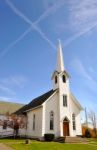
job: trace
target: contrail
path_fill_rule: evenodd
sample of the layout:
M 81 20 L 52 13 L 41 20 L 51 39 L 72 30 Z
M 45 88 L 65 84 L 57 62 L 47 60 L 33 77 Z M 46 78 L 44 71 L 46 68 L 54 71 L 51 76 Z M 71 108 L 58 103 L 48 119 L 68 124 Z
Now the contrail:
M 26 22 L 34 27 L 34 24 L 22 13 L 18 10 L 10 0 L 5 0 L 7 4 L 15 14 L 19 16 L 24 20 L 26 21 L 24 22 Z
M 26 19 L 27 23 L 31 24 L 31 27 L 30 27 L 21 35 L 14 41 L 6 48 L 4 49 L 0 56 L 0 59 L 2 57 L 14 46 L 21 40 L 30 32 L 31 32 L 32 28 L 32 24 L 33 24 L 33 26 L 34 28 L 36 23 L 37 24 L 44 19 L 50 15 L 53 14 L 65 4 L 65 0 L 61 0 L 59 1 L 55 4 L 47 9 L 36 21 L 32 23 L 29 19 L 25 16 L 19 11 L 18 11 L 14 5 L 8 0 L 6 0 L 6 3 L 10 5 L 11 8 L 13 8 L 16 14 L 21 16 L 22 19 Z M 51 47 L 55 49 L 55 45 L 49 40 L 48 39 L 49 38 L 46 38 L 45 34 L 38 28 L 35 29 L 38 30 L 38 31 L 41 35 L 43 39 L 47 39 L 45 40 L 50 44 Z
M 96 27 L 97 27 L 97 22 L 95 23 L 89 27 L 88 27 L 85 29 L 84 29 L 81 31 L 77 33 L 65 41 L 63 45 L 63 48 L 68 45 L 75 40 L 82 36 L 88 32 L 92 30 Z
M 31 25 L 31 27 L 30 27 L 18 38 L 14 41 L 6 48 L 5 47 L 4 52 L 2 52 L 1 56 L 2 54 L 2 56 L 6 54 L 7 51 L 15 45 L 27 35 L 32 29 L 32 28 L 36 30 L 41 36 L 44 40 L 45 39 L 52 48 L 55 49 L 55 45 L 47 38 L 45 34 L 41 31 L 39 27 L 37 27 L 37 24 L 44 19 L 55 12 L 64 5 L 66 1 L 65 0 L 61 0 L 59 1 L 55 4 L 46 10 L 35 22 L 33 22 L 30 20 L 16 8 L 10 0 L 6 0 L 6 2 L 16 15 L 20 16 L 24 21 Z M 97 26 L 97 23 L 87 29 L 85 29 L 71 37 L 65 41 L 63 47 L 64 47 L 70 44 L 70 43 L 86 33 L 91 30 Z
M 13 2 L 12 4 L 10 0 L 6 0 L 6 2 L 10 8 L 11 8 L 13 12 L 21 18 L 26 22 L 32 26 L 32 28 L 34 28 L 42 37 L 45 41 L 47 41 L 50 46 L 54 49 L 56 49 L 55 45 L 49 40 L 46 36 L 39 28 L 38 26 L 37 28 L 37 23 L 38 23 L 42 20 L 48 16 L 49 16 L 50 13 L 51 15 L 51 10 L 54 11 L 61 7 L 64 3 L 64 1 L 62 0 L 61 1 L 60 5 L 57 6 L 57 5 L 54 6 L 43 14 L 44 15 L 41 15 L 37 21 L 33 23 L 30 19 L 27 18 L 29 17 L 27 17 L 13 5 Z
M 51 47 L 52 45 L 52 48 L 56 50 L 56 46 L 51 42 L 41 30 L 41 29 L 37 27 L 36 30 L 41 36 L 41 37 L 47 41 L 48 42 Z
M 14 41 L 6 48 L 1 52 L 0 57 L 1 58 L 8 52 L 10 48 L 11 48 L 15 45 L 27 35 L 32 29 L 32 27 L 31 27 L 27 30 Z
M 60 0 L 46 10 L 37 20 L 38 21 L 35 21 L 36 24 L 48 17 L 49 15 L 54 14 L 57 10 L 58 12 L 58 8 L 59 10 L 66 2 L 66 0 Z
M 34 25 L 35 25 L 41 21 L 43 20 L 50 15 L 54 13 L 64 5 L 66 1 L 65 0 L 61 0 L 57 2 L 52 6 L 45 11 L 33 24 L 32 22 L 29 18 L 28 20 L 28 16 L 27 18 L 22 12 L 17 9 L 13 3 L 9 0 L 5 0 L 6 2 L 13 11 L 13 12 L 19 16 L 23 19 L 28 23 Z

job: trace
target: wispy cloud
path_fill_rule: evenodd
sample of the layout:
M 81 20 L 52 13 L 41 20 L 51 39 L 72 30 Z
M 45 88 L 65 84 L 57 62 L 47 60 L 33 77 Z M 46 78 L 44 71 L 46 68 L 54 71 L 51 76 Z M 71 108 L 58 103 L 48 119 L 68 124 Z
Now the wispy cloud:
M 82 62 L 81 63 L 80 59 L 76 58 L 72 61 L 71 61 L 70 65 L 74 70 L 75 72 L 79 74 L 79 76 L 83 77 L 85 80 L 89 81 L 90 85 L 90 88 L 92 85 L 92 89 L 96 88 L 97 90 L 97 82 L 93 79 L 92 75 L 91 77 L 87 70 L 84 66 Z
M 22 88 L 24 87 L 27 81 L 27 80 L 28 79 L 23 76 L 15 76 L 11 77 L 11 80 L 12 84 L 16 85 L 17 87 Z
M 14 89 L 18 88 L 18 89 L 22 88 L 26 85 L 27 81 L 27 80 L 28 79 L 23 76 L 10 76 L 12 77 L 4 78 L 0 79 L 0 91 L 4 93 L 5 95 L 8 94 L 14 96 L 12 95 L 16 95 L 16 93 Z
M 97 18 L 96 20 L 97 16 L 97 1 L 95 0 L 90 1 L 92 0 L 84 0 L 78 1 L 80 0 L 74 0 L 76 1 L 69 0 L 69 5 L 70 19 L 71 27 L 73 30 L 77 30 L 78 31 L 83 30 L 83 28 L 88 28 L 90 26 L 94 26 L 92 25 L 96 23 L 95 22 L 97 23 Z
M 0 79 L 0 83 L 5 86 L 8 87 L 14 87 L 23 88 L 28 80 L 27 78 L 21 75 L 14 75 L 16 76 L 12 76 L 7 78 Z
M 69 22 L 70 26 L 70 29 L 73 33 L 73 35 L 65 41 L 63 47 L 67 46 L 68 45 L 73 41 L 82 36 L 85 35 L 90 32 L 97 27 L 97 0 L 84 0 L 78 1 L 80 0 L 74 0 L 76 1 L 69 0 L 69 14 L 70 18 Z
M 90 66 L 88 69 L 90 73 L 93 73 L 91 74 L 96 75 L 96 72 L 93 67 Z
M 15 95 L 16 93 L 8 87 L 4 86 L 6 85 L 0 84 L 0 91 L 6 93 L 6 94 Z
M 35 21 L 36 24 L 40 22 L 41 21 L 42 21 L 49 16 L 52 15 L 62 7 L 66 2 L 65 0 L 59 0 L 55 2 L 54 3 L 53 5 L 48 7 L 46 11 L 36 20 L 38 21 Z

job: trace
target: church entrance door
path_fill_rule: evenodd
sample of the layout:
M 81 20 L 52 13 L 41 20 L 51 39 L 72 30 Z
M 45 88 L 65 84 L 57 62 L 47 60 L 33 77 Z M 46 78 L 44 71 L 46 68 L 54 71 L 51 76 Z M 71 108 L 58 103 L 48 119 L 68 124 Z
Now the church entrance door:
M 63 121 L 63 136 L 69 136 L 69 121 Z

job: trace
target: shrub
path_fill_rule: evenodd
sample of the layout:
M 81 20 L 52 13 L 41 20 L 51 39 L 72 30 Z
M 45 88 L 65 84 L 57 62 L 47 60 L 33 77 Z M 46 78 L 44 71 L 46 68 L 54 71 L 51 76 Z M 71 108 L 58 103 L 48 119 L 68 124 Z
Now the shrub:
M 90 138 L 91 138 L 91 134 L 89 129 L 86 129 L 85 133 L 85 137 Z
M 54 134 L 48 133 L 43 135 L 45 136 L 44 137 L 45 141 L 53 141 L 55 136 Z

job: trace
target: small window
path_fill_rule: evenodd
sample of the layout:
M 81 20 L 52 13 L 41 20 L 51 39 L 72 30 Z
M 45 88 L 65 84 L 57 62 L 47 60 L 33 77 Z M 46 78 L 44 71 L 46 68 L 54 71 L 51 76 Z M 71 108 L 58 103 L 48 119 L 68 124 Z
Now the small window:
M 33 116 L 33 130 L 35 130 L 35 113 Z
M 55 76 L 55 85 L 57 82 L 57 76 Z
M 63 95 L 63 106 L 66 107 L 67 107 L 67 95 Z
M 76 125 L 75 114 L 73 112 L 72 116 L 72 120 L 73 130 L 76 130 Z
M 66 78 L 64 74 L 62 78 L 63 78 L 63 83 L 66 83 Z
M 50 130 L 54 130 L 54 114 L 52 110 L 50 113 Z

